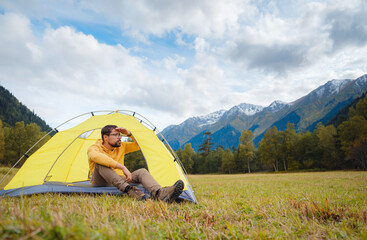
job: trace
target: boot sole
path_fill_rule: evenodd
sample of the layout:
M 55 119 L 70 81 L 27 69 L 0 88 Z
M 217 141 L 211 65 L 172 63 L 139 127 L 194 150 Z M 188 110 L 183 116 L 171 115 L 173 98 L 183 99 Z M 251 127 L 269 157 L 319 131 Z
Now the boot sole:
M 184 182 L 181 180 L 179 180 L 174 184 L 175 188 L 172 194 L 167 198 L 165 202 L 172 203 L 176 198 L 180 196 L 183 191 L 184 186 Z

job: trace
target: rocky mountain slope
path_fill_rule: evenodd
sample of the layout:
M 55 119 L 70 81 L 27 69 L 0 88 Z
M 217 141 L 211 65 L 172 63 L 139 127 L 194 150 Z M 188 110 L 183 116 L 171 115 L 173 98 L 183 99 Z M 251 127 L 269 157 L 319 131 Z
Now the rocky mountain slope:
M 285 130 L 288 122 L 294 123 L 297 131 L 313 131 L 319 121 L 324 124 L 328 122 L 341 110 L 357 98 L 367 91 L 367 75 L 364 75 L 354 80 L 349 79 L 339 80 L 332 80 L 314 90 L 305 96 L 291 103 L 287 103 L 280 101 L 275 101 L 267 107 L 244 103 L 235 106 L 228 110 L 220 110 L 204 116 L 194 117 L 188 119 L 178 125 L 172 125 L 164 129 L 162 133 L 174 149 L 181 147 L 190 142 L 196 151 L 203 140 L 203 132 L 210 131 L 212 134 L 212 140 L 214 148 L 219 145 L 226 147 L 238 147 L 238 139 L 242 131 L 246 129 L 252 130 L 255 137 L 254 141 L 256 145 L 260 142 L 267 129 L 275 126 L 280 130 Z

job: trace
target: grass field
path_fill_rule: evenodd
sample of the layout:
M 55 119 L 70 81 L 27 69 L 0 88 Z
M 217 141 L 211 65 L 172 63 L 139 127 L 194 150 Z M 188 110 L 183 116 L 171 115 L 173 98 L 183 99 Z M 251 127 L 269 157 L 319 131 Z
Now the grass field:
M 199 204 L 185 203 L 167 204 L 150 200 L 144 202 L 136 201 L 127 197 L 49 194 L 36 196 L 27 196 L 15 198 L 0 198 L 0 239 L 169 239 L 240 239 L 244 238 L 257 239 L 367 239 L 367 172 L 341 172 L 288 173 L 270 174 L 221 175 L 194 175 L 189 177 L 195 189 L 195 193 Z M 0 172 L 0 178 L 4 173 L 4 167 Z

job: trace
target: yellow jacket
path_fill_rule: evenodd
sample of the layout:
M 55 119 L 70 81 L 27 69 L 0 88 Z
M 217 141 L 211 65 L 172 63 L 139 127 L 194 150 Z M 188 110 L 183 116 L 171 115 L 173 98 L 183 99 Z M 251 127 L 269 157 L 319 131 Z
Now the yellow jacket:
M 89 147 L 87 152 L 89 164 L 89 169 L 91 174 L 93 174 L 94 168 L 95 163 L 109 167 L 113 168 L 118 175 L 124 176 L 122 169 L 116 169 L 117 162 L 124 165 L 124 158 L 125 154 L 136 151 L 140 149 L 138 145 L 133 137 L 131 137 L 134 142 L 121 142 L 121 146 L 117 147 L 112 150 L 108 149 L 102 145 L 102 139 L 98 139 L 95 144 Z

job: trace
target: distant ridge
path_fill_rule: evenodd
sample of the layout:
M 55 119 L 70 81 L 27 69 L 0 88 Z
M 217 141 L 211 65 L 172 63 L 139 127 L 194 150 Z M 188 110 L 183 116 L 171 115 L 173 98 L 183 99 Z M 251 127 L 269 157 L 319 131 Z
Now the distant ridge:
M 4 125 L 14 126 L 16 122 L 24 121 L 25 124 L 35 123 L 41 127 L 42 131 L 47 131 L 47 132 L 51 130 L 50 126 L 48 126 L 44 120 L 43 120 L 30 110 L 23 104 L 11 93 L 6 89 L 0 85 L 0 118 Z
M 349 110 L 352 106 L 353 107 L 355 108 L 358 102 L 365 97 L 366 97 L 367 93 L 367 92 L 361 96 L 357 98 L 351 103 L 347 106 L 340 110 L 339 113 L 334 116 L 330 121 L 325 124 L 328 125 L 334 125 L 335 127 L 339 126 L 342 122 L 347 121 L 349 118 L 348 113 L 349 115 Z
M 172 125 L 164 129 L 162 133 L 175 151 L 187 143 L 191 143 L 195 151 L 202 142 L 202 133 L 208 131 L 212 132 L 212 140 L 214 148 L 219 145 L 230 148 L 238 146 L 238 138 L 243 130 L 248 129 L 253 131 L 255 146 L 259 143 L 263 137 L 267 129 L 275 126 L 281 131 L 285 130 L 288 122 L 293 123 L 297 132 L 313 131 L 319 122 L 325 125 L 333 121 L 336 115 L 367 91 L 367 74 L 355 79 L 331 80 L 312 91 L 308 94 L 291 103 L 287 103 L 280 101 L 274 101 L 267 107 L 244 103 L 235 106 L 228 110 L 222 110 L 203 116 L 190 118 L 178 125 Z

